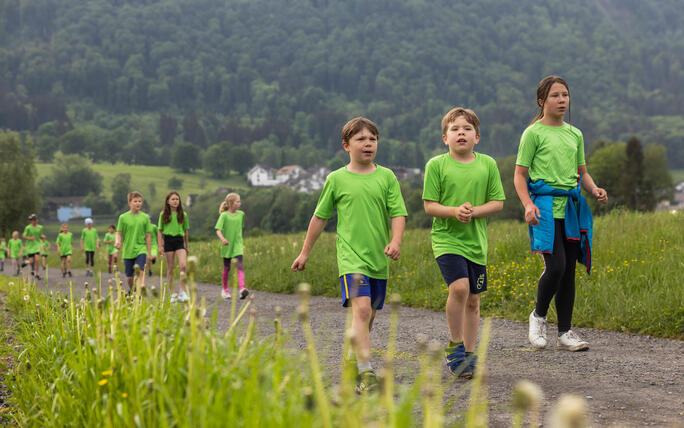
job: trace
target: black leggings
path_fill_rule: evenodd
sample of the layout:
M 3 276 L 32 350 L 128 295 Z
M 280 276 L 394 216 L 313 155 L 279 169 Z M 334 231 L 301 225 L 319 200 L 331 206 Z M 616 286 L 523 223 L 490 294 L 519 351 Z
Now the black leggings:
M 555 295 L 555 303 L 558 320 L 558 330 L 560 334 L 570 330 L 575 296 L 575 270 L 577 258 L 579 251 L 579 244 L 575 241 L 570 241 L 565 238 L 564 220 L 555 218 L 555 229 L 553 249 L 552 254 L 543 254 L 545 268 L 539 280 L 537 298 L 535 311 L 537 315 L 544 317 L 547 313 L 551 300 Z
M 86 266 L 91 265 L 89 266 L 94 266 L 94 256 L 95 252 L 93 251 L 85 251 L 86 261 Z

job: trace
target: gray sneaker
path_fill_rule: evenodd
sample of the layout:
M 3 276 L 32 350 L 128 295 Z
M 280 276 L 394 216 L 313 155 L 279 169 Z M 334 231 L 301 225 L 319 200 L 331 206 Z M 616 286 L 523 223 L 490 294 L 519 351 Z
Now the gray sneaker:
M 529 317 L 529 328 L 528 337 L 530 342 L 535 349 L 544 349 L 547 345 L 547 323 L 546 318 L 540 318 L 535 315 L 535 311 L 532 311 Z
M 585 351 L 589 349 L 589 343 L 581 339 L 578 335 L 571 330 L 570 330 L 558 337 L 557 346 L 558 349 L 571 351 L 572 352 L 581 351 Z

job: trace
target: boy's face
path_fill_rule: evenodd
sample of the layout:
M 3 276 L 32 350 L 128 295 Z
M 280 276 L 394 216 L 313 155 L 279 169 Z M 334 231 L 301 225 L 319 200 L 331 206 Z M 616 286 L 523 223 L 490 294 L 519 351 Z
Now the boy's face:
M 30 221 L 30 222 L 32 226 L 36 226 L 38 222 L 38 220 L 39 219 L 35 218 L 31 220 Z
M 471 123 L 466 120 L 465 116 L 460 116 L 448 125 L 446 134 L 443 137 L 444 144 L 449 147 L 450 152 L 462 154 L 472 153 L 474 146 L 479 143 L 480 136 L 476 134 L 475 128 Z
M 371 164 L 376 156 L 378 137 L 365 127 L 362 130 L 352 136 L 348 142 L 343 141 L 343 147 L 350 155 L 350 161 L 361 164 Z
M 15 231 L 15 232 L 12 233 L 12 237 L 13 239 L 17 239 L 19 235 L 19 233 Z
M 143 202 L 142 198 L 138 197 L 135 197 L 129 201 L 128 204 L 131 209 L 131 210 L 136 212 L 141 210 Z
M 114 233 L 115 232 L 115 228 L 111 227 L 108 228 L 110 229 L 108 229 L 110 233 Z
M 89 223 L 86 225 L 88 229 L 92 229 L 93 225 L 92 227 L 92 223 Z

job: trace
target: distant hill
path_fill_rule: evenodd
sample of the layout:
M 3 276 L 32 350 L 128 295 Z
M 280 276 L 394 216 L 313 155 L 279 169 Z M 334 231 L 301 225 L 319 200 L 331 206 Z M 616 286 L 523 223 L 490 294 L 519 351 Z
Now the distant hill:
M 499 156 L 515 153 L 521 132 L 535 113 L 535 86 L 544 74 L 559 74 L 569 80 L 572 100 L 571 121 L 584 131 L 587 146 L 598 139 L 625 140 L 635 134 L 645 143 L 658 141 L 668 147 L 671 167 L 684 167 L 684 3 L 680 0 L 643 1 L 639 0 L 517 1 L 375 0 L 371 1 L 285 0 L 0 0 L 0 127 L 33 131 L 42 158 L 49 158 L 55 149 L 70 150 L 61 135 L 73 128 L 82 130 L 79 150 L 132 162 L 168 164 L 172 144 L 185 139 L 203 148 L 224 140 L 236 146 L 261 142 L 254 150 L 258 162 L 314 164 L 326 161 L 339 149 L 339 128 L 349 118 L 363 113 L 378 123 L 381 131 L 379 162 L 419 167 L 440 145 L 440 119 L 450 106 L 461 105 L 475 109 L 482 121 L 481 151 Z M 144 157 L 121 158 L 139 146 Z

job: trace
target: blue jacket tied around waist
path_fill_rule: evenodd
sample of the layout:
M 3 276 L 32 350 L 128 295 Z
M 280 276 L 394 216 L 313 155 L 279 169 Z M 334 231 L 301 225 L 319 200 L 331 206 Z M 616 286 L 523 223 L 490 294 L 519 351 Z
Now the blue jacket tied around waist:
M 532 202 L 537 206 L 540 212 L 539 225 L 529 226 L 529 233 L 531 241 L 531 248 L 533 252 L 552 253 L 554 241 L 554 236 L 553 197 L 568 197 L 565 214 L 565 224 L 566 239 L 580 242 L 580 250 L 578 261 L 586 266 L 587 274 L 591 269 L 591 253 L 593 230 L 593 220 L 591 211 L 584 196 L 580 192 L 581 176 L 577 187 L 570 190 L 557 189 L 546 184 L 542 179 L 533 183 L 528 179 L 528 188 Z

